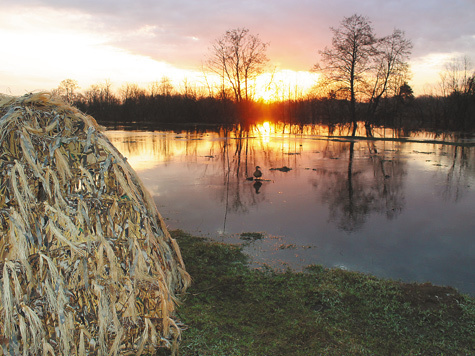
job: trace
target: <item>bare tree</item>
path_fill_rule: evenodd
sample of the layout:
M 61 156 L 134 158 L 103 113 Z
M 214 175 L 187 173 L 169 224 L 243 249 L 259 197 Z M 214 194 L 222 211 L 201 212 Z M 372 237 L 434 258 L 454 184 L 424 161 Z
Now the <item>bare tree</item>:
M 440 75 L 443 94 L 445 96 L 452 94 L 466 94 L 473 91 L 473 84 L 475 73 L 469 57 L 468 56 L 458 57 L 453 58 L 445 64 L 445 70 Z
M 149 84 L 148 91 L 151 96 L 154 97 L 158 95 L 167 96 L 171 96 L 174 89 L 172 82 L 172 81 L 168 76 L 164 76 L 159 80 L 161 81 L 155 81 Z
M 75 96 L 75 90 L 79 89 L 79 86 L 77 81 L 72 79 L 66 79 L 62 81 L 61 81 L 57 90 L 58 94 L 63 96 L 68 102 L 72 102 L 74 100 Z
M 183 95 L 186 99 L 187 98 L 190 96 L 191 93 L 191 96 L 196 97 L 196 94 L 192 92 L 191 88 L 190 87 L 190 83 L 188 79 L 188 78 L 185 77 L 182 81 Z
M 112 91 L 112 83 L 109 79 L 105 79 L 100 85 L 102 95 L 104 99 L 103 99 L 107 104 L 111 104 L 116 102 L 117 100 Z
M 373 29 L 369 20 L 365 17 L 356 14 L 350 17 L 345 17 L 341 22 L 338 28 L 330 28 L 333 33 L 332 46 L 320 52 L 322 64 L 318 63 L 313 69 L 323 74 L 323 80 L 335 87 L 336 92 L 344 93 L 346 97 L 350 99 L 350 111 L 353 128 L 353 135 L 355 135 L 357 127 L 356 108 L 356 97 L 360 86 L 365 82 L 365 75 L 371 67 L 372 63 L 372 57 L 375 53 L 375 45 L 376 41 Z
M 206 62 L 206 67 L 220 77 L 223 84 L 223 93 L 225 89 L 225 85 L 229 85 L 232 89 L 236 101 L 248 100 L 250 95 L 251 81 L 264 72 L 266 66 L 269 60 L 266 55 L 266 50 L 269 44 L 262 42 L 258 36 L 250 34 L 248 29 L 242 28 L 238 28 L 226 31 L 225 35 L 215 40 L 210 51 L 209 57 Z
M 163 76 L 160 81 L 160 87 L 159 85 L 160 93 L 160 94 L 165 96 L 169 96 L 171 95 L 174 88 L 172 82 L 170 78 L 166 76 Z
M 123 103 L 126 103 L 130 101 L 135 101 L 139 99 L 141 97 L 145 96 L 145 90 L 139 87 L 138 84 L 132 83 L 128 83 L 123 84 L 119 90 L 121 97 Z
M 373 57 L 374 66 L 368 77 L 369 96 L 368 115 L 368 119 L 371 119 L 375 114 L 381 99 L 384 95 L 389 95 L 396 96 L 400 87 L 407 82 L 409 75 L 409 69 L 408 60 L 412 48 L 412 44 L 410 40 L 406 39 L 403 31 L 397 29 L 390 35 L 379 39 L 376 44 L 376 51 Z
M 112 84 L 110 80 L 105 80 L 104 82 L 96 84 L 91 85 L 89 89 L 85 91 L 84 95 L 85 99 L 90 103 L 113 104 L 117 103 L 117 99 L 114 95 L 112 91 Z
M 160 83 L 158 81 L 154 81 L 150 83 L 149 82 L 148 89 L 148 93 L 152 98 L 160 94 L 159 87 L 160 87 Z

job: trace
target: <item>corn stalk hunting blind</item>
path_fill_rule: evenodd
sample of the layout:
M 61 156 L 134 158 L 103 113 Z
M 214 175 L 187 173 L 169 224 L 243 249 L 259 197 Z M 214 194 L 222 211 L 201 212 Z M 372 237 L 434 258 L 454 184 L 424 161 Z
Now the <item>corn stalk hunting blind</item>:
M 178 245 L 170 236 L 152 199 L 127 161 L 109 141 L 93 118 L 44 92 L 18 97 L 0 96 L 0 355 L 129 355 L 154 354 L 159 347 L 176 348 L 182 327 L 175 317 L 177 298 L 186 288 L 190 279 L 185 269 Z

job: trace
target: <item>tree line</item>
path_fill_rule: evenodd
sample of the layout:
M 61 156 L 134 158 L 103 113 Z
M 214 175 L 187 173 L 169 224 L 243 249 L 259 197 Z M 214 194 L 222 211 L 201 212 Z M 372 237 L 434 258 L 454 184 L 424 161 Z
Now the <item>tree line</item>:
M 206 86 L 199 88 L 185 81 L 179 90 L 173 87 L 170 79 L 166 77 L 144 89 L 135 84 L 124 84 L 117 94 L 112 91 L 110 82 L 94 85 L 80 95 L 76 92 L 77 82 L 70 80 L 63 81 L 57 91 L 82 110 L 92 115 L 101 123 L 124 125 L 207 124 L 251 124 L 262 119 L 301 124 L 351 125 L 353 136 L 360 122 L 369 130 L 375 126 L 422 128 L 437 130 L 473 131 L 475 127 L 475 75 L 467 58 L 455 59 L 447 64 L 445 71 L 441 74 L 441 94 L 415 97 L 409 84 L 410 76 L 409 60 L 413 44 L 400 29 L 395 29 L 392 34 L 382 37 L 376 35 L 369 19 L 360 15 L 353 15 L 342 20 L 337 28 L 331 28 L 333 35 L 331 45 L 319 51 L 320 60 L 312 69 L 321 75 L 313 90 L 305 95 L 290 95 L 277 101 L 267 102 L 255 98 L 255 79 L 268 70 L 269 59 L 266 54 L 269 45 L 245 28 L 231 29 L 214 41 L 204 64 Z M 212 86 L 207 79 L 211 75 L 217 79 Z

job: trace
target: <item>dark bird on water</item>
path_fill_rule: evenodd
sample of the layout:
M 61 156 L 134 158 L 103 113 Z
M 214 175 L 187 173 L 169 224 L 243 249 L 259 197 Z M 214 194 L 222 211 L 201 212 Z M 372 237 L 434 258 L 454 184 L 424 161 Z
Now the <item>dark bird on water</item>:
M 256 169 L 254 173 L 253 174 L 255 178 L 261 178 L 262 176 L 262 172 L 260 171 L 260 167 L 258 166 L 256 166 Z

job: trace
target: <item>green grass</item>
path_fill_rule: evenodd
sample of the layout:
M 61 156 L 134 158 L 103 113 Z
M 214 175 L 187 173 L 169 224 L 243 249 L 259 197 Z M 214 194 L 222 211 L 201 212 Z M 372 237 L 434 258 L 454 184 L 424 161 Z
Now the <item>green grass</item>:
M 209 241 L 203 238 L 193 237 L 178 230 L 171 232 L 180 245 L 187 269 L 193 279 L 193 285 L 188 290 L 178 311 L 178 316 L 186 326 L 180 348 L 180 355 L 372 355 L 475 355 L 475 300 L 448 287 L 440 287 L 429 284 L 407 284 L 395 281 L 383 280 L 359 273 L 313 266 L 302 273 L 290 272 L 278 273 L 266 268 L 258 270 L 248 268 L 246 258 L 238 247 Z

